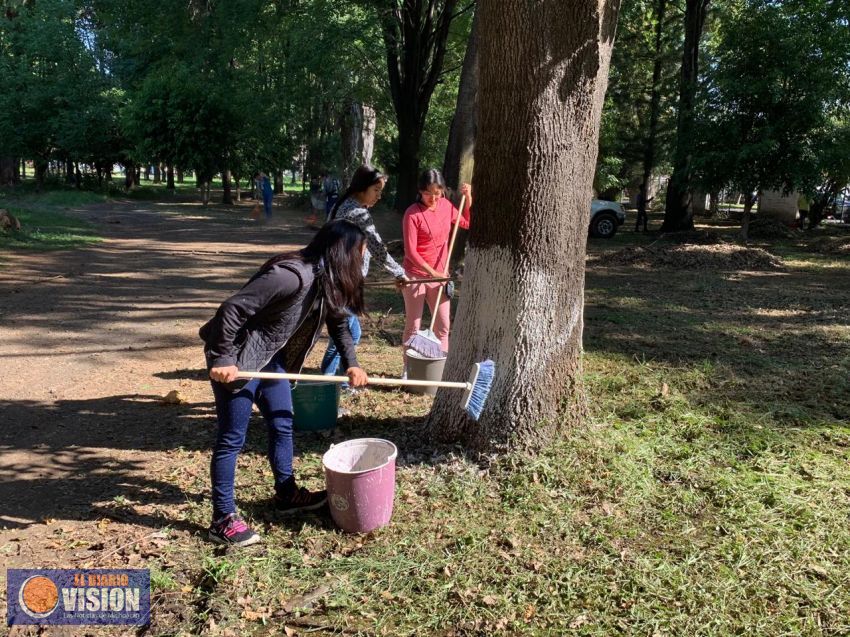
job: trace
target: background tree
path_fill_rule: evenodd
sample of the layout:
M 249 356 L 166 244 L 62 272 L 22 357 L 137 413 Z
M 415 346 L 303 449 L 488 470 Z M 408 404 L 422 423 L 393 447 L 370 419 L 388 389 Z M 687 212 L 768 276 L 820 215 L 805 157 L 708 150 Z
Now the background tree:
M 432 96 L 442 73 L 449 31 L 458 5 L 457 0 L 375 0 L 384 38 L 389 86 L 396 117 L 398 140 L 396 209 L 402 211 L 415 200 L 420 166 L 421 141 Z
M 443 166 L 443 174 L 450 189 L 458 189 L 461 183 L 471 181 L 474 164 L 474 156 L 476 125 L 476 108 L 478 89 L 478 51 L 477 18 L 474 17 L 468 40 L 461 73 L 458 94 L 448 138 Z
M 675 141 L 676 78 L 681 61 L 682 25 L 678 0 L 625 0 L 620 11 L 617 40 L 612 56 L 610 77 L 600 134 L 600 149 L 595 188 L 603 198 L 617 199 L 625 185 L 635 188 L 641 181 L 648 180 L 656 169 L 664 170 L 670 163 L 672 145 Z
M 478 144 L 488 150 L 476 158 L 474 177 L 476 188 L 475 216 L 469 239 L 464 285 L 446 377 L 463 378 L 474 361 L 492 357 L 499 369 L 481 421 L 472 426 L 458 406 L 459 395 L 439 392 L 429 421 L 432 432 L 441 439 L 461 440 L 477 448 L 535 447 L 548 441 L 561 426 L 579 423 L 585 410 L 581 378 L 581 347 L 585 253 L 589 202 L 596 159 L 599 125 L 619 4 L 616 0 L 542 1 L 507 0 L 480 4 Z
M 691 165 L 694 124 L 694 108 L 699 76 L 700 43 L 710 0 L 685 0 L 684 29 L 684 40 L 678 100 L 676 142 L 673 163 L 673 172 L 668 182 L 666 194 L 664 221 L 660 230 L 668 232 L 693 229 L 693 211 L 691 203 Z
M 836 191 L 835 182 L 843 179 L 841 161 L 833 162 L 841 153 L 831 153 L 843 139 L 840 113 L 845 113 L 850 100 L 846 70 L 850 62 L 847 11 L 826 0 L 794 0 L 780 4 L 767 0 L 734 0 L 723 4 L 724 15 L 708 45 L 710 63 L 696 111 L 693 158 L 695 184 L 713 190 L 728 186 L 745 195 L 741 237 L 746 240 L 751 209 L 757 190 L 805 191 L 813 199 L 818 191 Z

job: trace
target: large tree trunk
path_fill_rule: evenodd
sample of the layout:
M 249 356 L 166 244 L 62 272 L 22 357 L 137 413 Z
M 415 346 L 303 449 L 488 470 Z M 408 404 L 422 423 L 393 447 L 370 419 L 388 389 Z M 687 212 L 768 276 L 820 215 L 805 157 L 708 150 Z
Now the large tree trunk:
M 21 165 L 20 172 L 22 179 L 26 179 L 27 177 L 27 163 L 26 159 L 21 159 Z
M 0 185 L 13 185 L 15 182 L 15 167 L 18 162 L 17 158 L 6 156 L 0 157 Z
M 685 35 L 678 110 L 676 147 L 674 155 L 674 170 L 668 183 L 665 204 L 665 215 L 661 231 L 670 232 L 693 229 L 693 212 L 690 198 L 691 182 L 691 154 L 693 141 L 694 107 L 698 77 L 699 47 L 707 10 L 710 0 L 686 0 L 686 10 L 684 20 Z
M 174 169 L 172 164 L 167 164 L 166 169 L 167 189 L 171 190 L 175 190 Z
M 273 194 L 282 194 L 284 190 L 283 181 L 283 170 L 275 170 L 273 174 Z
M 459 392 L 439 390 L 429 421 L 430 430 L 440 440 L 459 440 L 476 449 L 536 448 L 550 441 L 561 428 L 580 423 L 585 413 L 581 360 L 583 321 L 584 264 L 589 210 L 598 145 L 598 132 L 620 0 L 504 0 L 479 4 L 479 87 L 477 143 L 488 152 L 478 154 L 474 168 L 475 204 L 467 254 L 464 285 L 445 376 L 446 380 L 464 379 L 473 363 L 491 357 L 497 366 L 494 383 L 479 423 L 470 421 L 461 407 Z
M 37 192 L 41 192 L 43 189 L 45 180 L 45 176 L 49 165 L 47 159 L 36 158 L 34 161 L 34 167 L 36 179 L 36 188 Z
M 751 194 L 753 189 L 748 189 L 744 196 L 744 206 L 743 210 L 740 235 L 742 242 L 747 243 L 748 241 L 748 234 L 752 207 L 755 201 L 755 197 Z
M 398 149 L 399 154 L 397 184 L 395 207 L 400 212 L 404 212 L 408 206 L 416 201 L 418 190 L 418 181 L 420 170 L 419 156 L 422 130 L 414 124 L 408 122 L 402 123 L 406 118 L 398 123 L 399 132 Z
M 222 178 L 222 184 L 223 190 L 222 203 L 226 205 L 232 205 L 233 203 L 231 183 L 231 173 L 229 169 L 225 169 L 221 174 Z
M 177 183 L 184 183 L 184 171 L 181 169 L 177 169 L 176 172 L 177 179 Z
M 642 182 L 645 186 L 647 195 L 650 191 L 649 186 L 651 176 L 655 163 L 657 134 L 660 111 L 661 89 L 661 76 L 663 60 L 663 29 L 666 10 L 667 0 L 657 0 L 655 16 L 656 21 L 655 30 L 655 44 L 652 83 L 651 90 L 649 124 L 644 149 Z
M 475 108 L 478 90 L 478 18 L 476 14 L 473 20 L 461 73 L 456 107 L 451 126 L 444 161 L 443 172 L 448 188 L 458 189 L 460 184 L 471 181 L 474 164 L 475 135 L 476 127 Z
M 134 164 L 130 162 L 124 163 L 125 171 L 125 190 L 129 192 L 137 182 L 136 177 L 136 169 Z
M 340 115 L 342 167 L 342 178 L 344 183 L 348 184 L 355 170 L 362 164 L 371 164 L 374 145 L 374 140 L 376 121 L 376 113 L 374 108 L 354 99 Z

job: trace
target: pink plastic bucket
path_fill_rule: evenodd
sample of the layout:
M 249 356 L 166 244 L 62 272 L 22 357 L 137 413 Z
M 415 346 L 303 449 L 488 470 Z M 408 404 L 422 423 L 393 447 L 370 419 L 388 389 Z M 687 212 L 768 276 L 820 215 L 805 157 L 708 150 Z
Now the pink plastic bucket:
M 325 473 L 329 507 L 334 522 L 347 533 L 365 533 L 388 524 L 392 515 L 395 486 L 395 464 L 397 449 L 393 443 L 383 439 L 365 438 L 347 441 L 331 447 L 323 456 L 322 461 Z

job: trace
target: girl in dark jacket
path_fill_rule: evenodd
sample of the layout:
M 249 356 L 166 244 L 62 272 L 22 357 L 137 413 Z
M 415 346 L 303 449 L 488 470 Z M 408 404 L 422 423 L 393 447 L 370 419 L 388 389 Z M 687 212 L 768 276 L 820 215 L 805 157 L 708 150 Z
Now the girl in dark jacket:
M 216 403 L 218 434 L 211 465 L 213 520 L 209 530 L 209 539 L 222 544 L 244 546 L 258 542 L 260 538 L 237 514 L 234 499 L 234 482 L 237 457 L 244 444 L 253 404 L 257 405 L 267 424 L 269 440 L 268 455 L 275 479 L 275 508 L 284 513 L 317 509 L 326 502 L 326 492 L 312 492 L 296 485 L 293 474 L 292 405 L 289 380 L 237 380 L 238 371 L 300 372 L 306 357 L 317 340 L 323 323 L 340 352 L 351 386 L 360 387 L 369 382 L 366 373 L 359 367 L 347 321 L 346 308 L 357 315 L 363 312 L 363 285 L 362 266 L 366 237 L 355 224 L 341 220 L 325 225 L 305 249 L 272 257 L 240 291 L 222 304 L 215 315 L 200 331 Z

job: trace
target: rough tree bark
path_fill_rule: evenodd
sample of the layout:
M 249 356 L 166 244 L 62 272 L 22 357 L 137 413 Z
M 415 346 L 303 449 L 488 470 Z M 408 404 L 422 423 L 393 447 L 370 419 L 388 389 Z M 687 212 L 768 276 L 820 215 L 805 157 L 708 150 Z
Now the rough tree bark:
M 342 178 L 344 183 L 348 184 L 355 170 L 362 164 L 371 164 L 374 145 L 374 139 L 376 123 L 376 112 L 372 107 L 356 100 L 352 100 L 347 108 L 343 110 L 339 119 L 341 134 Z
M 650 116 L 648 129 L 644 147 L 643 168 L 642 182 L 649 193 L 649 184 L 656 157 L 656 144 L 660 111 L 661 89 L 661 78 L 663 58 L 663 35 L 664 19 L 666 12 L 667 0 L 657 0 L 655 8 L 655 17 L 656 21 L 654 38 L 655 42 L 653 69 L 650 103 Z
M 474 164 L 474 154 L 476 125 L 475 108 L 478 90 L 478 18 L 476 14 L 473 20 L 460 78 L 456 108 L 451 124 L 443 166 L 443 174 L 449 188 L 457 190 L 460 184 L 471 181 Z
M 231 205 L 233 202 L 231 180 L 231 172 L 228 168 L 222 171 L 222 186 L 223 188 L 222 203 L 226 205 Z
M 480 422 L 473 423 L 459 406 L 460 392 L 439 391 L 429 421 L 430 432 L 440 440 L 459 440 L 471 448 L 490 451 L 510 448 L 535 449 L 550 441 L 560 429 L 580 423 L 585 413 L 581 356 L 582 351 L 584 266 L 589 208 L 597 156 L 599 127 L 620 0 L 503 0 L 479 3 L 479 85 L 477 145 L 488 150 L 478 155 L 474 168 L 475 202 L 463 287 L 445 378 L 449 380 L 464 379 L 473 363 L 491 357 L 496 363 L 496 377 Z
M 416 199 L 421 138 L 433 92 L 442 71 L 450 25 L 454 17 L 457 0 L 406 0 L 400 3 L 393 0 L 380 0 L 380 18 L 386 51 L 389 85 L 398 126 L 398 172 L 395 208 L 401 212 Z
M 15 182 L 15 167 L 18 163 L 19 159 L 9 156 L 0 157 L 0 185 L 13 185 Z
M 693 139 L 694 109 L 698 76 L 699 48 L 707 11 L 710 0 L 686 0 L 686 8 L 684 20 L 685 36 L 680 85 L 677 121 L 676 146 L 674 156 L 674 169 L 668 184 L 665 203 L 665 216 L 661 229 L 662 233 L 693 229 L 693 214 L 690 197 L 691 167 L 691 147 Z
M 125 190 L 129 191 L 138 183 L 136 177 L 136 170 L 135 166 L 132 162 L 128 162 L 124 164 L 125 170 Z
M 166 164 L 166 177 L 167 183 L 166 187 L 170 190 L 175 190 L 174 173 L 174 169 L 172 164 Z
M 743 243 L 748 243 L 748 235 L 752 208 L 755 202 L 755 197 L 751 194 L 753 189 L 751 188 L 744 193 L 744 206 L 742 215 L 740 237 Z

